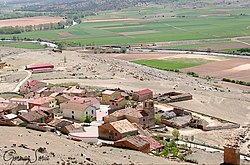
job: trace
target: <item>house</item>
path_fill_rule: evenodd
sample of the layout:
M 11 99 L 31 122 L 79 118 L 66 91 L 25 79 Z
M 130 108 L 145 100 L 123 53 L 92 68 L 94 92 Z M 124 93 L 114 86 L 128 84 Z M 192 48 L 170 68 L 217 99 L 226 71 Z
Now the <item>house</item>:
M 24 113 L 18 116 L 20 119 L 29 123 L 35 122 L 42 123 L 46 123 L 50 120 L 52 120 L 48 118 L 48 114 L 47 116 L 44 112 L 40 111 L 31 111 L 33 112 Z
M 99 138 L 103 139 L 112 140 L 118 140 L 123 138 L 129 136 L 137 135 L 138 133 L 138 129 L 126 119 L 122 120 L 121 120 L 109 123 L 104 124 L 98 127 Z
M 143 107 L 138 107 L 134 108 L 130 107 L 124 109 L 118 110 L 113 113 L 109 114 L 108 116 L 104 117 L 104 122 L 107 123 L 116 121 L 126 119 L 132 123 L 136 123 L 142 127 L 145 128 L 149 128 L 154 126 L 155 124 L 155 114 L 154 103 L 152 100 L 148 100 L 143 102 Z
M 111 99 L 112 100 L 113 100 L 121 98 L 121 93 L 119 91 L 105 90 L 106 91 L 102 92 L 102 104 L 110 105 L 109 104 Z
M 29 102 L 28 105 L 29 109 L 31 109 L 35 106 L 43 107 L 52 108 L 56 108 L 57 104 L 56 100 L 54 99 L 56 98 L 48 97 L 42 97 L 38 98 L 34 100 Z
M 83 127 L 84 126 L 82 126 L 79 124 L 75 123 L 73 124 L 68 125 L 58 128 L 58 131 L 59 129 L 62 133 L 66 134 L 75 133 L 86 132 Z
M 75 97 L 65 95 L 63 96 L 69 100 L 69 101 L 77 103 L 82 103 L 87 104 L 93 106 L 97 109 L 100 109 L 100 101 L 97 99 L 93 97 L 83 97 L 73 96 Z
M 18 105 L 9 103 L 0 103 L 0 115 L 14 114 L 18 114 L 17 113 L 19 109 L 18 110 Z
M 82 103 L 78 103 L 70 101 L 63 103 L 60 105 L 60 109 L 62 113 L 63 117 L 78 120 L 82 120 L 83 117 L 87 115 L 91 117 L 92 119 L 96 119 L 96 109 L 95 107 L 88 104 Z
M 109 108 L 113 109 L 121 107 L 125 107 L 126 103 L 126 101 L 124 97 L 121 97 L 121 98 L 113 100 L 110 100 Z
M 33 81 L 28 81 L 27 84 L 26 84 L 20 88 L 20 93 L 25 94 L 30 93 L 28 92 L 33 92 L 38 91 L 45 88 L 47 84 L 43 82 L 36 80 L 31 80 Z
M 67 98 L 67 96 L 62 93 L 56 92 L 53 93 L 48 96 L 54 98 L 55 98 L 55 99 L 59 105 L 62 103 L 66 102 L 70 100 L 71 99 Z
M 130 149 L 140 151 L 145 153 L 149 153 L 150 151 L 150 143 L 145 140 L 139 136 L 128 136 L 130 137 L 126 137 L 115 142 L 112 146 L 115 147 Z
M 11 126 L 17 126 L 22 123 L 24 122 L 16 116 L 18 115 L 13 114 L 9 114 L 7 115 L 1 115 L 0 118 L 0 125 Z
M 28 106 L 28 102 L 32 100 L 29 99 L 21 98 L 13 98 L 9 99 L 10 103 L 15 104 L 17 104 L 19 107 L 19 109 L 29 109 Z
M 132 100 L 139 101 L 144 101 L 149 99 L 153 99 L 153 91 L 152 91 L 149 89 L 143 89 L 145 90 L 138 91 L 132 94 Z
M 150 152 L 154 151 L 158 151 L 159 152 L 164 149 L 164 145 L 159 142 L 153 138 L 148 136 L 139 135 L 139 137 L 146 141 L 150 144 Z
M 63 94 L 66 94 L 70 96 L 76 96 L 83 97 L 85 94 L 85 90 L 82 89 L 78 86 L 72 86 L 74 87 L 69 87 L 63 90 Z
M 190 125 L 192 121 L 192 114 L 189 112 L 182 110 L 184 109 L 174 108 L 174 110 L 166 112 L 163 114 L 162 114 L 161 118 L 161 122 L 167 125 L 178 129 L 183 128 Z
M 32 71 L 34 73 L 38 73 L 49 72 L 53 71 L 54 67 L 54 65 L 50 64 L 38 64 L 34 65 L 26 66 L 25 69 L 26 70 Z

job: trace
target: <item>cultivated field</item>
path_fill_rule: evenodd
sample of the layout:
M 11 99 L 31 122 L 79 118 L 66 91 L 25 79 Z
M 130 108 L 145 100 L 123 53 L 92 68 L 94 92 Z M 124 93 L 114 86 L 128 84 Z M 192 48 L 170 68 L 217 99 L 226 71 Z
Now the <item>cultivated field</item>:
M 0 28 L 3 27 L 11 26 L 13 27 L 18 26 L 22 26 L 22 27 L 31 25 L 35 25 L 51 23 L 56 23 L 62 21 L 63 21 L 63 19 L 58 17 L 29 17 L 27 18 L 10 19 L 4 20 L 0 20 Z
M 26 37 L 35 39 L 39 38 L 53 40 L 67 44 L 68 43 L 73 43 L 85 45 L 111 45 L 128 44 L 155 43 L 171 41 L 198 40 L 215 39 L 222 40 L 226 38 L 232 38 L 246 36 L 250 36 L 249 25 L 249 17 L 244 15 L 250 14 L 250 11 L 239 7 L 237 8 L 217 8 L 213 9 L 209 8 L 199 8 L 195 9 L 183 8 L 172 8 L 165 6 L 149 4 L 148 6 L 134 7 L 117 11 L 106 11 L 100 12 L 95 16 L 89 16 L 84 18 L 82 23 L 67 29 L 43 31 L 29 32 L 16 35 L 22 38 Z M 217 41 L 198 46 L 199 49 L 205 50 L 211 47 L 212 50 L 221 50 L 226 49 L 248 47 L 248 45 L 234 41 L 226 41 L 229 43 L 219 44 Z M 1 35 L 0 37 L 11 38 L 14 36 L 12 35 Z M 194 45 L 191 45 L 190 48 L 198 48 Z M 188 48 L 189 44 L 183 46 L 183 48 Z
M 202 76 L 208 76 L 220 78 L 228 78 L 234 80 L 239 80 L 243 81 L 250 82 L 250 60 L 248 59 L 229 58 L 213 56 L 206 55 L 186 54 L 168 54 L 160 53 L 162 54 L 156 53 L 141 53 L 137 54 L 102 54 L 102 56 L 110 57 L 129 61 L 133 61 L 139 64 L 147 65 L 148 66 L 165 70 L 170 69 L 179 69 L 184 72 L 189 72 L 189 71 L 197 73 Z
M 188 68 L 205 64 L 211 62 L 211 61 L 203 59 L 193 58 L 172 58 L 174 59 L 157 60 L 151 59 L 153 60 L 136 60 L 132 62 L 139 64 L 155 68 L 163 70 L 176 70 L 184 68 Z
M 239 80 L 247 82 L 250 82 L 250 60 L 248 59 L 229 59 L 229 60 L 214 62 L 213 62 L 199 66 L 194 67 L 190 68 L 182 69 L 182 71 L 186 71 L 184 72 L 191 71 L 197 73 L 200 75 L 208 75 L 214 77 L 224 78 L 228 78 L 234 80 Z

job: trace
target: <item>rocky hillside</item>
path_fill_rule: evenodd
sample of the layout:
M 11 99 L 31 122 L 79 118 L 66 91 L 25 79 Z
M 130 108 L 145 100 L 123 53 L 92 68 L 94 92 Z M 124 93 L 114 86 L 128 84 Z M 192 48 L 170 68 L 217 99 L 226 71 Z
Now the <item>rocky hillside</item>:
M 9 0 L 11 4 L 15 3 L 19 3 L 26 4 L 19 10 L 25 11 L 48 12 L 58 12 L 87 11 L 96 12 L 102 10 L 117 10 L 129 7 L 144 5 L 151 3 L 161 4 L 169 6 L 180 7 L 188 7 L 193 8 L 198 7 L 215 6 L 219 7 L 230 6 L 250 7 L 250 3 L 249 0 L 60 0 L 56 1 L 50 0 L 39 1 L 31 0 L 23 0 L 19 1 L 15 0 Z

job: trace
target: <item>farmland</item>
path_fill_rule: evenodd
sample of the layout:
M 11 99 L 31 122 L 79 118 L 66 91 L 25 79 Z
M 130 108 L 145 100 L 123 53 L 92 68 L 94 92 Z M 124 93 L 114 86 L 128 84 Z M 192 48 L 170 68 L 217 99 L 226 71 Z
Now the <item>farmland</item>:
M 190 58 L 172 58 L 174 59 L 158 60 L 160 59 L 150 60 L 138 60 L 134 61 L 135 63 L 148 66 L 151 67 L 163 70 L 175 70 L 179 69 L 192 67 L 197 66 L 211 62 L 210 60 Z
M 4 46 L 17 48 L 32 49 L 42 49 L 45 47 L 38 44 L 33 43 L 21 42 L 0 42 L 0 46 Z
M 171 8 L 153 4 L 147 6 L 133 7 L 116 11 L 101 11 L 95 16 L 88 16 L 83 19 L 82 23 L 66 29 L 29 32 L 14 35 L 22 38 L 30 38 L 35 39 L 40 38 L 60 42 L 66 45 L 69 43 L 75 43 L 75 45 L 111 45 L 130 44 L 153 43 L 172 41 L 193 40 L 216 39 L 231 38 L 245 36 L 250 36 L 249 21 L 249 17 L 250 11 L 239 8 L 231 8 L 225 9 L 221 12 L 222 8 L 218 8 L 212 9 L 208 8 L 192 9 Z M 227 48 L 234 45 L 238 48 L 247 47 L 249 46 L 243 44 L 235 45 L 240 43 L 229 42 L 224 44 Z M 13 35 L 1 35 L 0 38 L 12 38 Z M 217 41 L 209 44 L 217 45 Z M 206 45 L 201 45 L 201 47 L 206 47 Z M 189 47 L 187 44 L 184 48 Z M 194 46 L 195 50 L 198 46 Z
M 3 27 L 13 26 L 13 27 L 18 26 L 25 27 L 23 26 L 36 25 L 51 23 L 56 23 L 62 21 L 63 21 L 63 19 L 58 17 L 29 17 L 27 18 L 22 18 L 12 19 L 0 20 L 0 28 Z

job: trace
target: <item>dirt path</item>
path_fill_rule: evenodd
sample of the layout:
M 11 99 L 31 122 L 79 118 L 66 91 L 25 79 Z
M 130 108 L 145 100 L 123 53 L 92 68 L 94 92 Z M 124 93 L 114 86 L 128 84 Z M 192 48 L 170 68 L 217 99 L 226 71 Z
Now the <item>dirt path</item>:
M 28 78 L 29 80 L 32 75 L 32 72 L 25 70 L 23 71 L 27 72 L 27 77 L 25 77 L 20 83 L 19 81 L 19 85 L 18 83 L 14 90 L 11 91 L 13 92 L 18 92 L 21 86 L 28 81 Z

